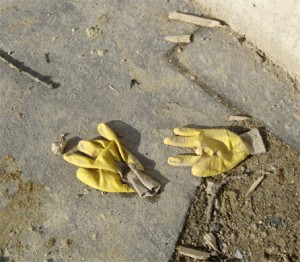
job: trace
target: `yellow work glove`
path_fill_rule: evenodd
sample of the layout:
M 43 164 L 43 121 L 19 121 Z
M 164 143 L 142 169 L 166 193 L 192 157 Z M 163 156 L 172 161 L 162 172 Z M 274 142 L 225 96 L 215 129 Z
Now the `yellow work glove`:
M 143 167 L 137 158 L 122 146 L 113 131 L 105 124 L 103 123 L 98 125 L 98 130 L 101 136 L 107 140 L 81 140 L 78 145 L 78 150 L 87 155 L 87 156 L 79 154 L 65 154 L 64 159 L 73 164 L 80 167 L 77 172 L 77 177 L 84 183 L 92 187 L 108 192 L 137 192 L 142 197 L 146 197 L 154 195 L 160 190 L 160 185 L 155 181 L 146 175 Z M 95 174 L 97 171 L 97 177 Z
M 131 153 L 122 146 L 119 140 L 113 131 L 104 123 L 100 123 L 98 126 L 98 131 L 102 137 L 110 141 L 118 148 L 112 152 L 112 155 L 116 155 L 120 156 L 121 162 L 115 157 L 117 161 L 116 165 L 117 169 L 116 169 L 124 181 L 134 188 L 140 197 L 148 197 L 156 195 L 159 192 L 161 185 L 146 174 L 144 168 L 138 159 Z M 125 162 L 125 168 L 123 167 Z M 116 150 L 118 153 L 117 155 Z
M 115 153 L 116 146 L 114 142 L 110 142 L 102 140 L 97 140 L 91 141 L 83 140 L 78 143 L 78 150 L 85 154 L 86 156 L 79 154 L 74 153 L 70 154 L 68 153 L 64 154 L 64 158 L 66 161 L 79 167 L 76 174 L 79 180 L 80 180 L 87 185 L 105 192 L 125 192 L 123 193 L 136 192 L 130 186 L 122 182 L 121 178 L 118 172 L 122 167 L 117 167 L 117 160 L 121 161 L 119 154 L 111 155 Z
M 192 175 L 203 177 L 217 175 L 230 170 L 233 168 L 246 158 L 250 153 L 250 149 L 240 136 L 226 129 L 205 129 L 183 128 L 175 128 L 174 130 L 175 136 L 169 137 L 164 139 L 164 144 L 180 147 L 191 148 L 195 149 L 195 155 L 180 155 L 168 158 L 168 163 L 173 166 L 192 166 Z

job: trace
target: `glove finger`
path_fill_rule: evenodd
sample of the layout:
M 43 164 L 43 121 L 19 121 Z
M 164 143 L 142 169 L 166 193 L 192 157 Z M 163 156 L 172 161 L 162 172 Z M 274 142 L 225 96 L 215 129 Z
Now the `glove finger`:
M 103 140 L 104 143 L 105 141 L 105 145 L 101 140 L 95 141 L 81 140 L 78 144 L 77 149 L 78 147 L 78 150 L 92 157 L 97 157 L 102 151 L 109 143 L 109 142 Z
M 100 170 L 94 170 L 82 168 L 79 168 L 77 172 L 77 176 L 80 181 L 81 181 L 85 184 L 93 188 L 98 189 L 105 192 L 127 192 L 125 193 L 135 192 L 135 190 L 130 187 L 126 184 L 123 184 L 120 179 L 120 176 L 116 173 L 108 171 Z
M 168 160 L 168 164 L 174 166 L 193 166 L 198 163 L 201 158 L 201 156 L 193 155 L 178 155 L 174 157 L 169 157 Z
M 63 155 L 64 160 L 79 167 L 90 168 L 97 168 L 94 160 L 90 158 L 79 154 L 73 153 L 67 153 Z
M 114 132 L 104 123 L 100 123 L 98 126 L 98 131 L 100 135 L 110 141 L 113 140 L 118 140 L 118 139 Z
M 189 137 L 175 136 L 171 136 L 173 137 L 168 137 L 164 139 L 164 142 L 165 144 L 179 147 L 197 147 L 198 143 L 198 141 L 197 137 L 193 136 Z
M 203 130 L 199 129 L 192 128 L 182 127 L 178 127 L 180 128 L 176 128 L 172 131 L 177 135 L 184 136 L 193 136 L 198 134 Z

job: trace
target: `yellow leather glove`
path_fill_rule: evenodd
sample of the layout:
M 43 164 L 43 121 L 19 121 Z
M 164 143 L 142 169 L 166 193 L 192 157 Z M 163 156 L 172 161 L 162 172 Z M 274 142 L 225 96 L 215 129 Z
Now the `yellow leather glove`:
M 183 128 L 175 128 L 174 132 L 176 136 L 169 137 L 164 139 L 165 144 L 179 147 L 194 148 L 196 155 L 180 155 L 168 158 L 168 163 L 173 166 L 192 166 L 192 175 L 203 177 L 217 175 L 230 170 L 233 168 L 246 158 L 250 153 L 250 149 L 240 136 L 226 129 L 205 129 Z
M 117 166 L 117 162 L 121 161 L 120 157 L 117 153 L 115 143 L 102 140 L 95 140 L 91 141 L 85 140 L 81 140 L 78 145 L 78 150 L 85 154 L 86 156 L 79 154 L 67 154 L 69 153 L 64 154 L 64 158 L 66 161 L 79 167 L 76 174 L 79 180 L 80 180 L 87 185 L 105 192 L 122 192 L 126 193 L 135 192 L 130 186 L 122 182 L 121 178 L 118 172 L 116 172 L 122 168 Z

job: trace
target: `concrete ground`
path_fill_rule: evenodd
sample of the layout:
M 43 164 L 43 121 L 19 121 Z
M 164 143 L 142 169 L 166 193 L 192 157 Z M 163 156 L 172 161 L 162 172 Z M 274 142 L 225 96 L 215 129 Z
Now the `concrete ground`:
M 173 127 L 192 124 L 200 126 L 228 126 L 233 124 L 227 120 L 230 115 L 244 112 L 253 116 L 278 135 L 299 149 L 299 141 L 295 138 L 299 133 L 299 93 L 284 87 L 292 83 L 280 70 L 279 76 L 281 89 L 274 84 L 271 64 L 271 73 L 261 74 L 266 64 L 260 60 L 242 59 L 240 52 L 253 52 L 249 48 L 240 50 L 236 41 L 231 51 L 241 66 L 226 67 L 221 44 L 231 46 L 227 37 L 235 37 L 224 29 L 202 31 L 197 26 L 168 20 L 168 13 L 175 10 L 193 13 L 202 13 L 192 1 L 130 1 L 31 1 L 13 1 L 3 0 L 0 5 L 0 48 L 42 75 L 51 76 L 51 80 L 59 85 L 53 90 L 33 81 L 5 64 L 0 63 L 0 120 L 1 130 L 0 229 L 0 255 L 12 261 L 167 261 L 171 258 L 191 201 L 201 180 L 191 175 L 190 170 L 170 167 L 166 161 L 168 157 L 182 151 L 163 145 L 163 138 L 172 134 Z M 98 136 L 96 126 L 101 122 L 106 122 L 120 137 L 121 142 L 139 157 L 150 175 L 161 182 L 163 186 L 162 193 L 151 199 L 140 199 L 137 195 L 107 194 L 86 187 L 75 176 L 76 168 L 51 152 L 51 143 L 62 133 L 69 133 L 68 149 L 75 146 L 80 139 L 90 139 Z M 189 34 L 195 32 L 195 41 L 187 46 L 176 46 L 163 40 L 166 35 Z M 252 67 L 251 60 L 255 66 L 256 77 L 252 83 L 261 83 L 259 91 L 240 81 Z M 265 108 L 255 112 L 256 106 L 240 100 L 243 96 L 253 98 L 257 105 L 281 107 L 267 112 Z M 289 103 L 278 101 L 272 89 L 266 94 L 265 88 L 271 86 L 278 90 L 277 95 Z M 288 129 L 274 122 L 276 118 L 282 122 L 292 121 Z M 206 57 L 201 56 L 203 42 L 212 49 L 205 49 Z M 229 75 L 226 84 L 222 85 L 225 75 Z M 133 78 L 140 84 L 131 85 Z M 93 35 L 86 32 L 93 27 Z M 259 92 L 264 95 L 253 96 Z

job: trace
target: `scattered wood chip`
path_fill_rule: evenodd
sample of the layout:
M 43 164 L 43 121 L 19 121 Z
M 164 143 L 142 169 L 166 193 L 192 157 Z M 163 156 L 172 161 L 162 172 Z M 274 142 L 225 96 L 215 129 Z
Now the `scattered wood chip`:
M 192 258 L 199 259 L 203 260 L 208 259 L 211 257 L 210 253 L 201 251 L 200 250 L 196 250 L 194 249 L 181 246 L 178 247 L 178 252 L 181 254 Z
M 171 12 L 168 17 L 170 18 L 168 19 L 173 19 L 198 25 L 208 27 L 217 27 L 221 26 L 221 23 L 219 21 L 211 19 L 203 18 L 198 16 L 185 14 L 177 12 Z
M 191 41 L 191 35 L 180 35 L 176 36 L 166 36 L 164 39 L 167 41 L 175 43 L 190 43 Z
M 206 233 L 203 238 L 206 244 L 211 248 L 218 252 L 219 251 L 217 245 L 217 241 L 215 237 L 212 233 Z
M 264 174 L 261 176 L 257 179 L 256 179 L 249 189 L 246 195 L 246 197 L 254 191 L 260 184 L 265 178 L 267 176 Z
M 71 30 L 73 34 L 80 28 L 76 27 L 74 28 L 71 29 Z
M 107 50 L 98 50 L 97 52 L 98 56 L 102 57 L 103 56 L 109 51 Z
M 246 120 L 251 119 L 251 118 L 247 116 L 237 115 L 231 115 L 230 117 L 229 115 L 229 120 L 232 121 L 242 121 Z
M 114 91 L 118 93 L 120 93 L 114 86 L 110 85 L 109 84 L 109 88 Z

